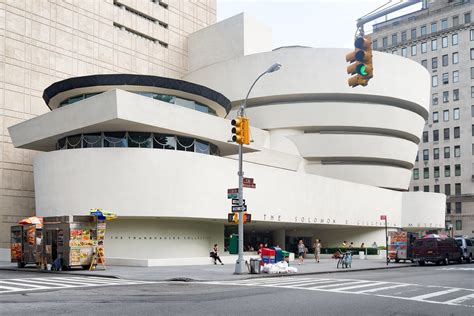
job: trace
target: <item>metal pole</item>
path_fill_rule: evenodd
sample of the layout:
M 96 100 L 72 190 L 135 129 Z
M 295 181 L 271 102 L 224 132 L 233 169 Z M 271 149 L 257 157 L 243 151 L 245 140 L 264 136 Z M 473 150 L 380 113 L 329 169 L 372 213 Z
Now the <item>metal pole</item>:
M 385 218 L 385 226 L 386 242 L 386 265 L 388 266 L 389 259 L 388 252 L 388 235 L 387 222 L 387 218 Z
M 238 235 L 238 257 L 235 270 L 235 274 L 240 274 L 244 273 L 244 268 L 243 245 L 243 237 L 244 233 L 243 224 L 243 212 L 239 212 Z M 239 205 L 243 205 L 243 174 L 244 176 L 243 167 L 243 144 L 239 144 L 239 169 L 238 173 L 239 185 Z M 239 112 L 239 116 L 244 116 L 245 101 L 241 106 Z

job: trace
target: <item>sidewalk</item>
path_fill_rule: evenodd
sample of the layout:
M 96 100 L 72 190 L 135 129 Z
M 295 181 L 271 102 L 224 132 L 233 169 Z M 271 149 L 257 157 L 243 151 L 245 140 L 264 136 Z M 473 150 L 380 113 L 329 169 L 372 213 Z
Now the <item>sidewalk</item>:
M 102 270 L 101 267 L 94 271 L 75 270 L 58 272 L 45 271 L 45 273 L 58 274 L 69 274 L 108 277 L 113 277 L 127 279 L 154 281 L 177 280 L 212 281 L 243 279 L 259 277 L 283 276 L 280 274 L 266 274 L 254 275 L 250 274 L 234 275 L 235 264 L 216 265 L 210 264 L 208 265 L 184 266 L 139 267 L 115 266 L 107 266 L 107 270 Z M 290 266 L 294 266 L 298 269 L 298 273 L 289 275 L 301 275 L 329 273 L 336 273 L 367 270 L 371 270 L 400 268 L 414 266 L 410 263 L 391 263 L 387 266 L 384 260 L 353 260 L 351 269 L 336 269 L 336 259 L 321 259 L 320 263 L 316 263 L 314 260 L 305 260 L 304 265 L 298 265 L 297 261 L 290 262 Z M 0 262 L 0 270 L 9 270 L 31 272 L 40 271 L 33 267 L 29 268 L 18 269 L 15 264 L 4 262 Z

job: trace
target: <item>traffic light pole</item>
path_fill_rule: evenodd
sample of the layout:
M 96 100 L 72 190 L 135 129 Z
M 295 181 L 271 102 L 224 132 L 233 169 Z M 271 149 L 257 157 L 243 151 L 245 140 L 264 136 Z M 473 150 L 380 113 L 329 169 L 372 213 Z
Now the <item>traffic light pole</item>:
M 236 264 L 235 270 L 235 274 L 244 274 L 244 267 L 243 246 L 244 240 L 243 217 L 244 216 L 243 212 L 239 212 L 238 235 L 238 258 Z M 251 86 L 248 92 L 244 101 L 240 106 L 237 116 L 241 117 L 245 117 L 245 107 L 249 96 L 252 89 L 258 80 L 264 75 L 279 70 L 281 66 L 279 63 L 275 63 L 266 70 L 265 72 L 258 76 Z M 243 174 L 244 176 L 243 167 L 243 141 L 239 145 L 239 169 L 238 173 L 239 183 L 239 205 L 243 206 Z

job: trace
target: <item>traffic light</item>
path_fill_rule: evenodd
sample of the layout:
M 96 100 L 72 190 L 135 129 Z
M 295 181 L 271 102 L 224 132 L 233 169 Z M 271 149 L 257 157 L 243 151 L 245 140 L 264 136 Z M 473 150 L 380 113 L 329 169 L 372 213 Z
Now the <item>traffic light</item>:
M 251 214 L 249 214 L 245 212 L 244 214 L 243 212 L 243 221 L 244 225 L 246 223 L 250 223 L 251 221 Z
M 238 224 L 239 220 L 239 214 L 237 213 L 228 213 L 228 221 L 229 223 L 233 223 Z
M 346 55 L 346 61 L 351 63 L 347 68 L 347 73 L 354 76 L 348 79 L 348 83 L 350 87 L 355 87 L 359 85 L 363 86 L 367 86 L 368 82 L 373 76 L 372 48 L 372 42 L 369 36 L 360 36 L 356 38 L 354 45 L 355 47 L 354 51 Z
M 232 135 L 232 140 L 237 143 L 240 144 L 246 144 L 246 145 L 250 144 L 250 139 L 249 122 L 248 118 L 240 116 L 237 117 L 231 121 L 231 125 L 233 126 L 232 131 L 233 137 Z

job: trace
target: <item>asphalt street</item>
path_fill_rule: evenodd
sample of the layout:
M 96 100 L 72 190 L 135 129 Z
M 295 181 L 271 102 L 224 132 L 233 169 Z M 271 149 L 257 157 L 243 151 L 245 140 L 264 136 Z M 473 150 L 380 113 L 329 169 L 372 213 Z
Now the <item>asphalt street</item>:
M 8 271 L 0 271 L 0 315 L 58 315 L 62 314 L 79 315 L 89 314 L 122 315 L 269 315 L 458 315 L 474 315 L 474 265 L 452 265 L 450 266 L 433 266 L 386 270 L 367 271 L 255 279 L 197 282 L 159 282 L 147 283 L 140 281 L 65 275 L 60 276 Z M 32 284 L 40 288 L 31 288 Z

